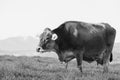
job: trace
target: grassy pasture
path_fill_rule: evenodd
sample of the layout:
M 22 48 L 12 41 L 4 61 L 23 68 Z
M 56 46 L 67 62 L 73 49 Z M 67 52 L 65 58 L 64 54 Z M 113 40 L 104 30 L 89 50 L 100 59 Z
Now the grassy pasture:
M 45 57 L 43 57 L 45 58 L 36 56 L 34 57 L 27 57 L 23 56 L 19 57 L 11 56 L 0 56 L 0 80 L 120 80 L 120 64 L 111 64 L 109 67 L 109 72 L 107 73 L 103 73 L 102 66 L 99 66 L 97 67 L 95 62 L 91 63 L 91 64 L 84 62 L 83 63 L 83 73 L 82 75 L 76 67 L 76 61 L 72 60 L 74 61 L 69 62 L 68 68 L 66 71 L 65 66 L 65 65 L 59 63 L 59 61 L 57 59 Z

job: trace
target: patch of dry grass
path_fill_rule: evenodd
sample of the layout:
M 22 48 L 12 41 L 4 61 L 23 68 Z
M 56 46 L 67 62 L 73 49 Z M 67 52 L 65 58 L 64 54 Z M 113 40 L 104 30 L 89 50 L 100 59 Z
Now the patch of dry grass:
M 66 67 L 61 64 L 55 59 L 49 58 L 33 57 L 22 57 L 6 56 L 0 56 L 0 80 L 120 80 L 120 68 L 119 70 L 120 64 L 112 65 L 110 65 L 110 69 L 109 73 L 105 73 L 103 74 L 101 66 L 100 68 L 96 68 L 96 66 L 93 62 L 93 64 L 84 63 L 83 66 L 83 71 L 82 75 L 76 67 L 76 62 L 74 61 L 70 62 L 69 65 L 68 69 L 67 70 L 64 68 Z

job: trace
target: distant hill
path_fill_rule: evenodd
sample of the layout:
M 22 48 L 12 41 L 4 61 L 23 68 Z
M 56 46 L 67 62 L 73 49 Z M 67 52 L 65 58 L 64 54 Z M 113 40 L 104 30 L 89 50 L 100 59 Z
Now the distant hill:
M 112 49 L 116 52 L 120 52 L 120 43 L 115 43 L 114 45 L 114 49 Z
M 30 36 L 28 37 L 24 38 L 26 37 L 13 37 L 2 40 L 0 40 L 0 50 L 6 50 L 10 51 L 23 50 L 35 50 L 38 44 L 38 40 L 35 38 Z

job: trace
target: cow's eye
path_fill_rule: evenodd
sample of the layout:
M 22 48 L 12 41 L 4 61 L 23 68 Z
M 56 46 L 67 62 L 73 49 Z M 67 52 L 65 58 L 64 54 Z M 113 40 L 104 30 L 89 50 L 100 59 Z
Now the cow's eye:
M 47 41 L 51 38 L 47 37 L 46 40 Z

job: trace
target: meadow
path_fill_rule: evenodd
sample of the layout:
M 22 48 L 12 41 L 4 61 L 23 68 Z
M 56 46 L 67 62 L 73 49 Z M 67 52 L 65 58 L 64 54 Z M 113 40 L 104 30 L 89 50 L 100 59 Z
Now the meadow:
M 120 64 L 110 64 L 109 67 L 109 72 L 107 73 L 103 73 L 103 67 L 99 65 L 98 67 L 96 64 L 96 62 L 90 63 L 90 64 L 86 62 L 83 61 L 83 72 L 81 75 L 81 73 L 77 68 L 75 59 L 74 61 L 69 62 L 68 69 L 65 69 L 65 65 L 60 63 L 57 59 L 53 58 L 45 57 L 36 56 L 32 57 L 21 56 L 17 57 L 13 56 L 0 56 L 0 80 L 120 80 Z

